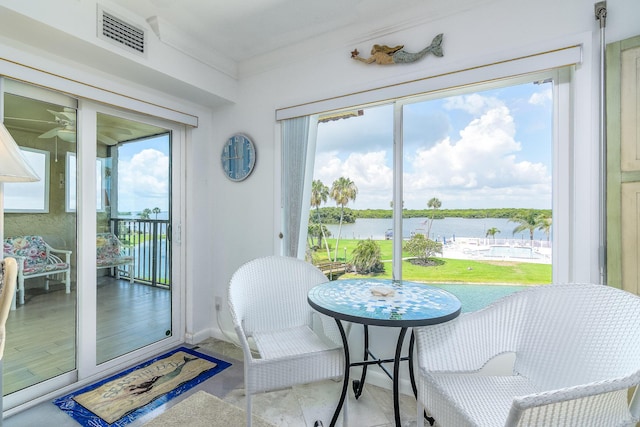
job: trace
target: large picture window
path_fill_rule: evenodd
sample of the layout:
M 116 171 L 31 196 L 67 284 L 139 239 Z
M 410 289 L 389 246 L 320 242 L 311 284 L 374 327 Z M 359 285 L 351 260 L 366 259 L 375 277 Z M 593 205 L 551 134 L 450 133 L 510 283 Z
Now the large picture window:
M 21 147 L 22 153 L 28 164 L 29 163 L 40 179 L 41 180 L 36 182 L 14 183 L 5 183 L 4 188 L 4 194 L 5 212 L 16 213 L 49 213 L 49 193 L 50 177 L 49 168 L 50 152 L 31 148 Z
M 364 105 L 318 115 L 315 151 L 307 154 L 314 157 L 313 182 L 306 182 L 311 188 L 309 223 L 300 226 L 308 233 L 306 256 L 316 265 L 331 266 L 331 278 L 372 277 L 409 280 L 426 283 L 475 283 L 525 286 L 552 282 L 554 158 L 557 148 L 554 141 L 554 122 L 558 103 L 554 98 L 554 73 L 544 76 L 538 75 L 399 99 L 380 105 Z

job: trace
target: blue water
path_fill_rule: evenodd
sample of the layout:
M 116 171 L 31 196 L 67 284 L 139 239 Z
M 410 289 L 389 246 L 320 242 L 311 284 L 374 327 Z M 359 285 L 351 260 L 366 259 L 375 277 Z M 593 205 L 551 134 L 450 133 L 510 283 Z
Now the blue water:
M 495 239 L 520 239 L 525 243 L 530 241 L 529 230 L 515 234 L 511 233 L 518 224 L 505 219 L 491 218 L 477 219 L 455 218 L 445 218 L 443 219 L 434 219 L 429 237 L 434 240 L 451 239 L 455 237 L 484 238 L 488 229 L 495 227 L 501 232 L 495 235 Z M 393 227 L 393 219 L 358 219 L 352 224 L 343 224 L 341 237 L 348 239 L 366 239 L 383 240 L 385 231 Z M 425 233 L 428 228 L 428 218 L 408 218 L 403 220 L 403 238 L 409 238 L 412 232 L 416 231 Z M 534 240 L 547 240 L 547 236 L 541 230 L 534 230 Z M 333 237 L 337 237 L 338 229 L 338 224 L 331 224 L 326 226 L 331 232 Z
M 460 300 L 462 308 L 462 312 L 471 312 L 476 311 L 485 307 L 491 303 L 505 296 L 528 288 L 527 286 L 505 285 L 487 285 L 453 284 L 437 284 L 429 283 L 430 286 L 439 287 L 449 292 L 454 295 Z
M 488 250 L 477 250 L 478 254 L 487 257 L 491 257 L 502 258 L 506 257 L 511 258 L 523 258 L 540 259 L 544 257 L 540 254 L 535 252 L 532 247 L 508 246 L 501 246 L 498 245 L 494 246 L 490 246 Z
M 134 258 L 136 259 L 136 275 L 146 278 L 151 278 L 152 275 L 151 268 L 152 270 L 151 259 L 153 255 L 152 250 L 151 241 L 145 241 L 144 243 L 136 245 L 133 251 Z M 163 282 L 168 278 L 169 274 L 167 270 L 167 256 L 168 252 L 166 246 L 167 242 L 166 239 L 160 239 L 155 249 L 156 251 L 157 264 L 156 279 L 159 281 Z

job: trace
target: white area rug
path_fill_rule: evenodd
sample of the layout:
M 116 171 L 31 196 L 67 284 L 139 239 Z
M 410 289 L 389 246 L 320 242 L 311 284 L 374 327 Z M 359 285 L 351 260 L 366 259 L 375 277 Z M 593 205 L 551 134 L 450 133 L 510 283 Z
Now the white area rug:
M 225 402 L 215 396 L 203 391 L 198 391 L 192 395 L 168 409 L 168 410 L 144 425 L 144 427 L 164 427 L 187 426 L 191 427 L 234 426 L 242 426 L 246 425 L 245 411 L 238 407 Z M 258 427 L 275 427 L 275 426 L 254 414 L 253 417 L 253 426 Z

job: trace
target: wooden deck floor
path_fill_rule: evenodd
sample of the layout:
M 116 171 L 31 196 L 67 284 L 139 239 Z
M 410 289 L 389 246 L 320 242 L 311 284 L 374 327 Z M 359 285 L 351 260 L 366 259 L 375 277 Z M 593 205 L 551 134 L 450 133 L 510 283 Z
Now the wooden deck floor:
M 65 294 L 63 285 L 52 283 L 49 291 L 28 281 L 25 304 L 10 313 L 7 323 L 7 338 L 4 356 L 3 394 L 9 394 L 76 368 L 76 290 L 74 285 L 70 294 Z M 98 286 L 97 329 L 97 351 L 99 363 L 165 338 L 167 332 L 171 333 L 170 294 L 168 290 L 137 284 L 132 285 L 126 280 L 117 280 L 106 277 L 100 279 Z

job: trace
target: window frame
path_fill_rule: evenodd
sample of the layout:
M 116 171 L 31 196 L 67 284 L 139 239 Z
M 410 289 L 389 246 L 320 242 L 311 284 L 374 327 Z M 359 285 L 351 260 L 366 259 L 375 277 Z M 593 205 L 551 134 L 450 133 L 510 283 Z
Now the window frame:
M 527 73 L 508 78 L 500 78 L 468 84 L 460 87 L 449 88 L 390 99 L 383 102 L 376 102 L 351 106 L 331 111 L 324 114 L 336 114 L 346 110 L 363 109 L 383 104 L 394 104 L 394 139 L 393 162 L 394 168 L 393 201 L 394 235 L 400 235 L 402 223 L 402 203 L 396 203 L 402 196 L 402 154 L 403 150 L 402 131 L 402 111 L 404 105 L 431 99 L 442 98 L 487 90 L 502 87 L 551 79 L 553 83 L 552 192 L 552 219 L 554 226 L 554 238 L 552 242 L 552 282 L 566 282 L 572 273 L 571 269 L 569 245 L 572 228 L 570 218 L 571 210 L 572 150 L 570 141 L 573 116 L 571 109 L 571 88 L 572 66 L 565 66 L 543 71 Z M 394 239 L 392 277 L 399 280 L 402 276 L 402 264 L 396 260 L 402 260 L 402 239 Z M 300 241 L 305 241 L 307 233 L 307 224 L 300 224 Z M 311 187 L 313 177 L 305 179 L 305 190 Z M 306 156 L 315 156 L 315 150 L 309 150 Z M 307 158 L 307 164 L 313 164 L 313 159 Z
M 65 170 L 65 212 L 77 212 L 77 154 L 72 152 L 67 152 L 67 156 Z M 106 188 L 105 183 L 106 179 L 106 167 L 107 159 L 101 158 L 96 158 L 96 212 L 106 212 L 106 205 L 104 197 L 102 197 L 105 193 Z M 70 193 L 73 188 L 75 190 L 74 194 Z M 74 170 L 71 171 L 72 162 Z M 73 208 L 71 205 L 72 201 L 74 204 Z
M 25 147 L 19 146 L 20 150 L 24 153 L 28 153 L 42 155 L 44 158 L 43 165 L 45 170 L 40 170 L 35 162 L 28 162 L 34 170 L 40 179 L 40 181 L 34 182 L 25 182 L 5 183 L 4 188 L 4 213 L 18 213 L 45 214 L 49 213 L 50 173 L 50 161 L 51 153 L 47 151 L 29 147 Z M 20 188 L 25 188 L 25 186 L 40 187 L 37 198 L 42 201 L 42 208 L 11 207 L 11 197 L 13 192 L 20 192 Z

